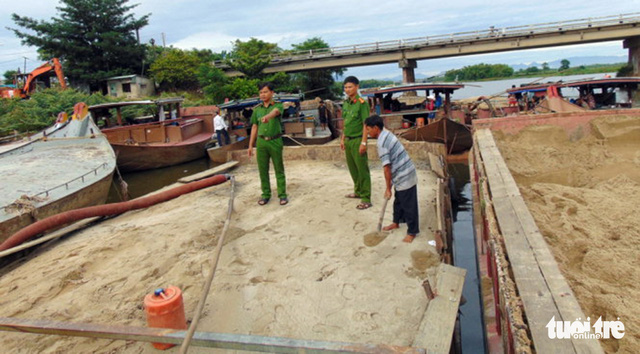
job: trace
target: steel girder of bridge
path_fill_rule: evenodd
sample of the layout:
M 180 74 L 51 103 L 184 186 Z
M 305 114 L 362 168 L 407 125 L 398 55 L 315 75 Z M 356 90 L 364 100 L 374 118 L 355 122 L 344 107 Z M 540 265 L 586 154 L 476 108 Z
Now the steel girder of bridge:
M 492 28 L 486 30 L 363 44 L 349 46 L 326 48 L 304 52 L 295 52 L 291 54 L 273 56 L 269 65 L 264 69 L 264 73 L 287 72 L 299 72 L 313 70 L 371 65 L 398 62 L 401 66 L 408 61 L 528 49 L 619 40 L 640 36 L 640 13 L 614 16 L 502 28 L 503 29 Z M 242 74 L 219 61 L 216 66 L 226 71 L 228 76 L 238 76 Z

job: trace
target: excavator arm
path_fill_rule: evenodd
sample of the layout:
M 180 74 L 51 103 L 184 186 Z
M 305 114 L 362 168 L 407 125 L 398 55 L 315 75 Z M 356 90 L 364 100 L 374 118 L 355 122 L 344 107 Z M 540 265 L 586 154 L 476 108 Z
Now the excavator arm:
M 29 96 L 31 92 L 35 89 L 35 79 L 39 76 L 49 72 L 54 71 L 60 83 L 62 89 L 66 89 L 66 84 L 65 82 L 61 64 L 57 58 L 54 58 L 40 66 L 32 71 L 27 77 L 24 87 L 22 89 L 22 97 Z

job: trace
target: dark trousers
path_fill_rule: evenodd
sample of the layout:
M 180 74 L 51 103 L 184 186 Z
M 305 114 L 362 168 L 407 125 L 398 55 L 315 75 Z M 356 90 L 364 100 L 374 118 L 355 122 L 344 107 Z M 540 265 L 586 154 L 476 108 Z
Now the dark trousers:
M 401 191 L 395 190 L 395 197 L 393 207 L 394 212 L 393 217 L 393 222 L 397 224 L 404 222 L 406 222 L 408 226 L 407 234 L 415 236 L 419 233 L 419 226 L 417 192 L 417 185 L 416 185 L 406 190 Z
M 230 138 L 228 133 L 226 129 L 221 129 L 223 130 L 216 130 L 216 134 L 218 143 L 219 146 L 228 145 L 230 144 Z M 221 138 L 223 134 L 225 138 L 225 143 L 223 144 Z

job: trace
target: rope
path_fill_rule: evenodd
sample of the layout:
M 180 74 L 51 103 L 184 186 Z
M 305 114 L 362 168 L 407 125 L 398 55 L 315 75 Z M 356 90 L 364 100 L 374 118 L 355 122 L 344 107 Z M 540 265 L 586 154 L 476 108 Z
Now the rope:
M 283 136 L 288 138 L 292 140 L 294 142 L 301 146 L 305 146 L 304 144 L 298 141 L 291 136 L 286 134 L 283 134 Z
M 181 354 L 186 354 L 192 338 L 194 334 L 202 313 L 217 267 L 225 236 L 228 229 L 233 209 L 233 205 L 235 190 L 235 177 L 231 175 L 231 189 L 229 202 L 227 216 L 220 238 L 218 240 L 213 259 L 213 264 L 208 278 L 204 287 L 196 310 L 196 314 L 191 323 L 188 330 L 179 352 Z

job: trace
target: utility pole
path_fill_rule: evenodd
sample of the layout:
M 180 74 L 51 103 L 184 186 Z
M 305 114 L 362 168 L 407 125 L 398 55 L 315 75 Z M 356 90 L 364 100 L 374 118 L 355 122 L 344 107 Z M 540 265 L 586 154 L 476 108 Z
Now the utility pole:
M 26 73 L 26 62 L 28 58 L 23 56 L 24 60 L 24 69 L 23 73 L 27 74 Z
M 166 48 L 166 39 L 165 34 L 166 33 L 162 32 L 162 38 L 163 48 Z

